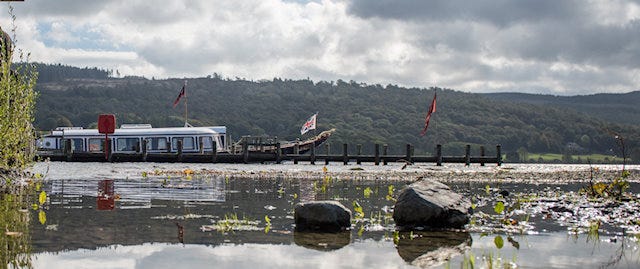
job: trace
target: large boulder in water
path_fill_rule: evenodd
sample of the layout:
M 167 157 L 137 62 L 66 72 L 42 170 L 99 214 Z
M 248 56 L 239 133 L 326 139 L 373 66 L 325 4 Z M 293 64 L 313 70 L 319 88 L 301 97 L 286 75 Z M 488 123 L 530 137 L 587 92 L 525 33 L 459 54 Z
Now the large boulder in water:
M 334 201 L 313 201 L 315 202 L 300 203 L 295 206 L 295 210 L 294 217 L 297 231 L 335 232 L 346 230 L 351 227 L 351 211 L 338 202 Z
M 394 210 L 393 217 L 396 224 L 401 230 L 409 230 L 423 228 L 429 229 L 436 228 L 461 228 L 469 222 L 469 216 L 472 212 L 471 203 L 467 198 L 451 190 L 448 186 L 436 181 L 421 180 L 406 187 L 400 194 L 395 205 Z

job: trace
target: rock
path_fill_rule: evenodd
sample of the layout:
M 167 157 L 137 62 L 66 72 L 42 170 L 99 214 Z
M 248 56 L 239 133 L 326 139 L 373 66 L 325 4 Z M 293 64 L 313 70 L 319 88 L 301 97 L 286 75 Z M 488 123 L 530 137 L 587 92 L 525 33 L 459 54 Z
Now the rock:
M 351 226 L 351 211 L 338 202 L 334 201 L 316 201 L 314 202 L 300 203 L 296 205 L 294 216 L 297 231 L 335 232 L 346 230 Z
M 410 230 L 424 228 L 461 228 L 469 222 L 469 215 L 472 214 L 471 203 L 468 199 L 459 194 L 452 191 L 448 186 L 436 181 L 421 180 L 406 187 L 400 194 L 395 205 L 394 210 L 393 217 L 396 224 L 401 230 Z

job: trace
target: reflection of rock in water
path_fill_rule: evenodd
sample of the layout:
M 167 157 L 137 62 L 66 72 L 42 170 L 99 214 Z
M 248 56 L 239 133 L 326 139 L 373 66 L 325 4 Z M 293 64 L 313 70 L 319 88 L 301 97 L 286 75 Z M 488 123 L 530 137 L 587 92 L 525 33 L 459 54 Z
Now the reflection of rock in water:
M 431 267 L 445 262 L 455 256 L 463 254 L 466 250 L 470 248 L 472 240 L 469 232 L 460 232 L 443 231 L 439 232 L 413 232 L 414 238 L 410 239 L 410 233 L 401 233 L 397 248 L 398 254 L 406 261 L 416 266 L 423 268 Z
M 324 233 L 302 232 L 294 232 L 294 240 L 295 244 L 307 248 L 317 250 L 326 251 L 330 251 L 339 249 L 349 244 L 351 240 L 351 234 L 348 230 L 344 232 L 336 233 Z

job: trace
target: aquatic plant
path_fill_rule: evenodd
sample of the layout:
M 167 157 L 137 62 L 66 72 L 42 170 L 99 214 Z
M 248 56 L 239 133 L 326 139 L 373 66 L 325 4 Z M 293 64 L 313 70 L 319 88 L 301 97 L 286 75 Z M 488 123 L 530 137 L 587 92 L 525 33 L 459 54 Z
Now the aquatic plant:
M 205 225 L 201 226 L 201 231 L 210 231 L 214 230 L 221 233 L 225 233 L 242 230 L 246 231 L 253 230 L 262 230 L 258 226 L 259 222 L 254 220 L 250 220 L 245 217 L 244 216 L 241 220 L 236 213 L 232 213 L 228 214 L 225 214 L 224 218 L 215 222 L 213 225 Z

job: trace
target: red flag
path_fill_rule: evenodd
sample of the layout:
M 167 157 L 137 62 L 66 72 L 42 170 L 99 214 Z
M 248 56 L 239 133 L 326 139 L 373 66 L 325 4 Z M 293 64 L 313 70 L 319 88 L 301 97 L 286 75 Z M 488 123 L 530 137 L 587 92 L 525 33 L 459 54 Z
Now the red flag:
M 425 124 L 424 128 L 420 134 L 422 136 L 424 136 L 426 133 L 429 123 L 431 116 L 431 114 L 435 112 L 436 110 L 436 93 L 434 93 L 434 97 L 432 101 L 426 116 L 425 120 Z
M 184 84 L 179 94 L 173 104 L 174 109 L 175 108 L 179 102 L 182 97 L 185 96 L 186 93 L 185 90 L 186 83 Z

